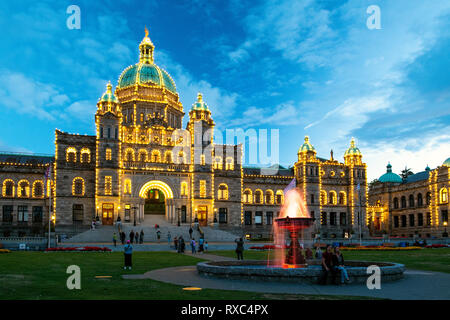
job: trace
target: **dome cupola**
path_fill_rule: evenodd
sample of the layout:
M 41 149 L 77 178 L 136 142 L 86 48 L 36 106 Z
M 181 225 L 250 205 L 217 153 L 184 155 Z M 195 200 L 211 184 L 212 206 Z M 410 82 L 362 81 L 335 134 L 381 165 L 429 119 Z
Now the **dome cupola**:
M 356 146 L 355 140 L 356 139 L 352 138 L 350 143 L 350 147 L 345 151 L 344 156 L 345 164 L 348 165 L 352 165 L 350 164 L 357 165 L 362 165 L 362 154 L 360 150 Z
M 312 144 L 311 144 L 309 140 L 309 136 L 305 136 L 303 145 L 299 148 L 297 155 L 298 155 L 298 161 L 304 161 L 310 159 L 314 159 L 316 155 L 316 151 Z
M 443 163 L 443 166 L 447 166 L 450 167 L 450 158 L 446 159 Z
M 392 167 L 390 163 L 388 163 L 387 168 L 387 172 L 381 176 L 378 180 L 383 183 L 402 183 L 402 179 L 399 175 L 392 172 Z

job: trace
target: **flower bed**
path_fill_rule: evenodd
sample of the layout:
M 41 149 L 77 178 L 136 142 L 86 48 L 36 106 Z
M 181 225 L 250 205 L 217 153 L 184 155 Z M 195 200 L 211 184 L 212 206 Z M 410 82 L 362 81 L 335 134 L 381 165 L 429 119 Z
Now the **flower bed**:
M 84 247 L 62 247 L 52 248 L 48 248 L 44 251 L 51 252 L 108 252 L 112 251 L 112 250 L 106 247 L 100 247 L 86 246 Z
M 3 253 L 11 253 L 11 251 L 7 249 L 0 249 L 0 254 Z
M 408 247 L 393 247 L 373 246 L 363 246 L 361 247 L 340 247 L 341 251 L 402 251 L 419 250 L 423 248 L 421 247 L 412 246 Z
M 284 246 L 278 245 L 265 245 L 263 246 L 253 246 L 248 249 L 257 250 L 271 250 L 284 248 L 285 249 L 289 247 L 285 245 Z
M 427 248 L 446 248 L 450 246 L 443 244 L 434 244 L 425 246 Z

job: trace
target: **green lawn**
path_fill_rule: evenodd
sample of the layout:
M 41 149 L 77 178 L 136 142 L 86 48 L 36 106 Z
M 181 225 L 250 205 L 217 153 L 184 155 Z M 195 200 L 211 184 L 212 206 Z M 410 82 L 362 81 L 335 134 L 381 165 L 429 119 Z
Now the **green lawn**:
M 0 254 L 0 299 L 152 299 L 217 299 L 234 300 L 269 299 L 357 299 L 357 297 L 306 295 L 283 295 L 207 289 L 199 291 L 184 291 L 181 286 L 173 285 L 148 279 L 144 280 L 125 280 L 120 276 L 124 274 L 141 274 L 154 269 L 195 264 L 202 260 L 197 258 L 168 252 L 137 252 L 133 254 L 133 271 L 123 271 L 123 253 L 96 253 L 92 252 L 82 253 L 56 252 L 49 253 L 37 252 L 13 252 L 6 254 Z M 66 281 L 69 275 L 66 271 L 67 267 L 74 264 L 81 268 L 81 290 L 67 290 Z M 106 276 L 113 276 L 109 279 L 95 279 L 95 276 Z
M 405 264 L 406 268 L 421 270 L 433 271 L 450 273 L 450 248 L 440 248 L 436 249 L 425 249 L 409 251 L 342 251 L 345 259 L 350 260 L 376 261 L 395 262 Z M 273 256 L 273 251 L 266 251 L 246 250 L 244 253 L 244 259 L 253 259 L 257 260 L 266 259 Z M 235 251 L 231 250 L 227 251 L 213 251 L 208 253 L 235 258 L 236 258 Z

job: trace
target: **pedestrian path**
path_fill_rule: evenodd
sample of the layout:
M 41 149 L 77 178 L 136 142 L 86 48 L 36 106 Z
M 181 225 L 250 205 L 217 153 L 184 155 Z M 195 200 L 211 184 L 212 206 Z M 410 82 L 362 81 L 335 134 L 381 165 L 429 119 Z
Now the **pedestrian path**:
M 213 289 L 226 290 L 234 290 L 255 292 L 293 294 L 347 295 L 348 296 L 362 296 L 376 298 L 408 300 L 438 300 L 442 299 L 446 300 L 450 299 L 450 274 L 437 272 L 413 270 L 406 270 L 403 279 L 393 282 L 382 283 L 380 290 L 369 290 L 365 284 L 352 284 L 344 286 L 323 286 L 312 284 L 305 284 L 285 282 L 270 282 L 255 280 L 238 280 L 214 278 L 209 278 L 201 276 L 197 273 L 196 266 L 181 266 L 161 269 L 150 271 L 140 275 L 123 275 L 123 279 L 150 279 L 182 286 L 190 286 Z M 194 256 L 212 261 L 232 260 L 229 258 L 208 254 L 195 254 Z

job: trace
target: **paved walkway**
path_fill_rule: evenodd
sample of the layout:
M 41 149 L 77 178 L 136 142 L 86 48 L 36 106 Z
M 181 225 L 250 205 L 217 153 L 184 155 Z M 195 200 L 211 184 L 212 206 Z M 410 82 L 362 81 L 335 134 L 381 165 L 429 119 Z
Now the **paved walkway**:
M 268 282 L 252 280 L 235 280 L 203 277 L 198 274 L 195 266 L 182 266 L 155 270 L 139 275 L 122 275 L 126 279 L 150 279 L 185 286 L 225 290 L 233 290 L 270 293 L 303 294 L 343 295 L 406 300 L 437 300 L 441 299 L 450 300 L 450 274 L 435 272 L 412 270 L 406 270 L 403 279 L 393 282 L 382 283 L 380 290 L 370 290 L 363 284 L 353 284 L 342 286 L 337 286 L 331 285 L 325 286 L 283 282 Z M 224 260 L 230 260 L 230 258 L 207 254 L 196 254 L 197 257 L 215 261 Z

